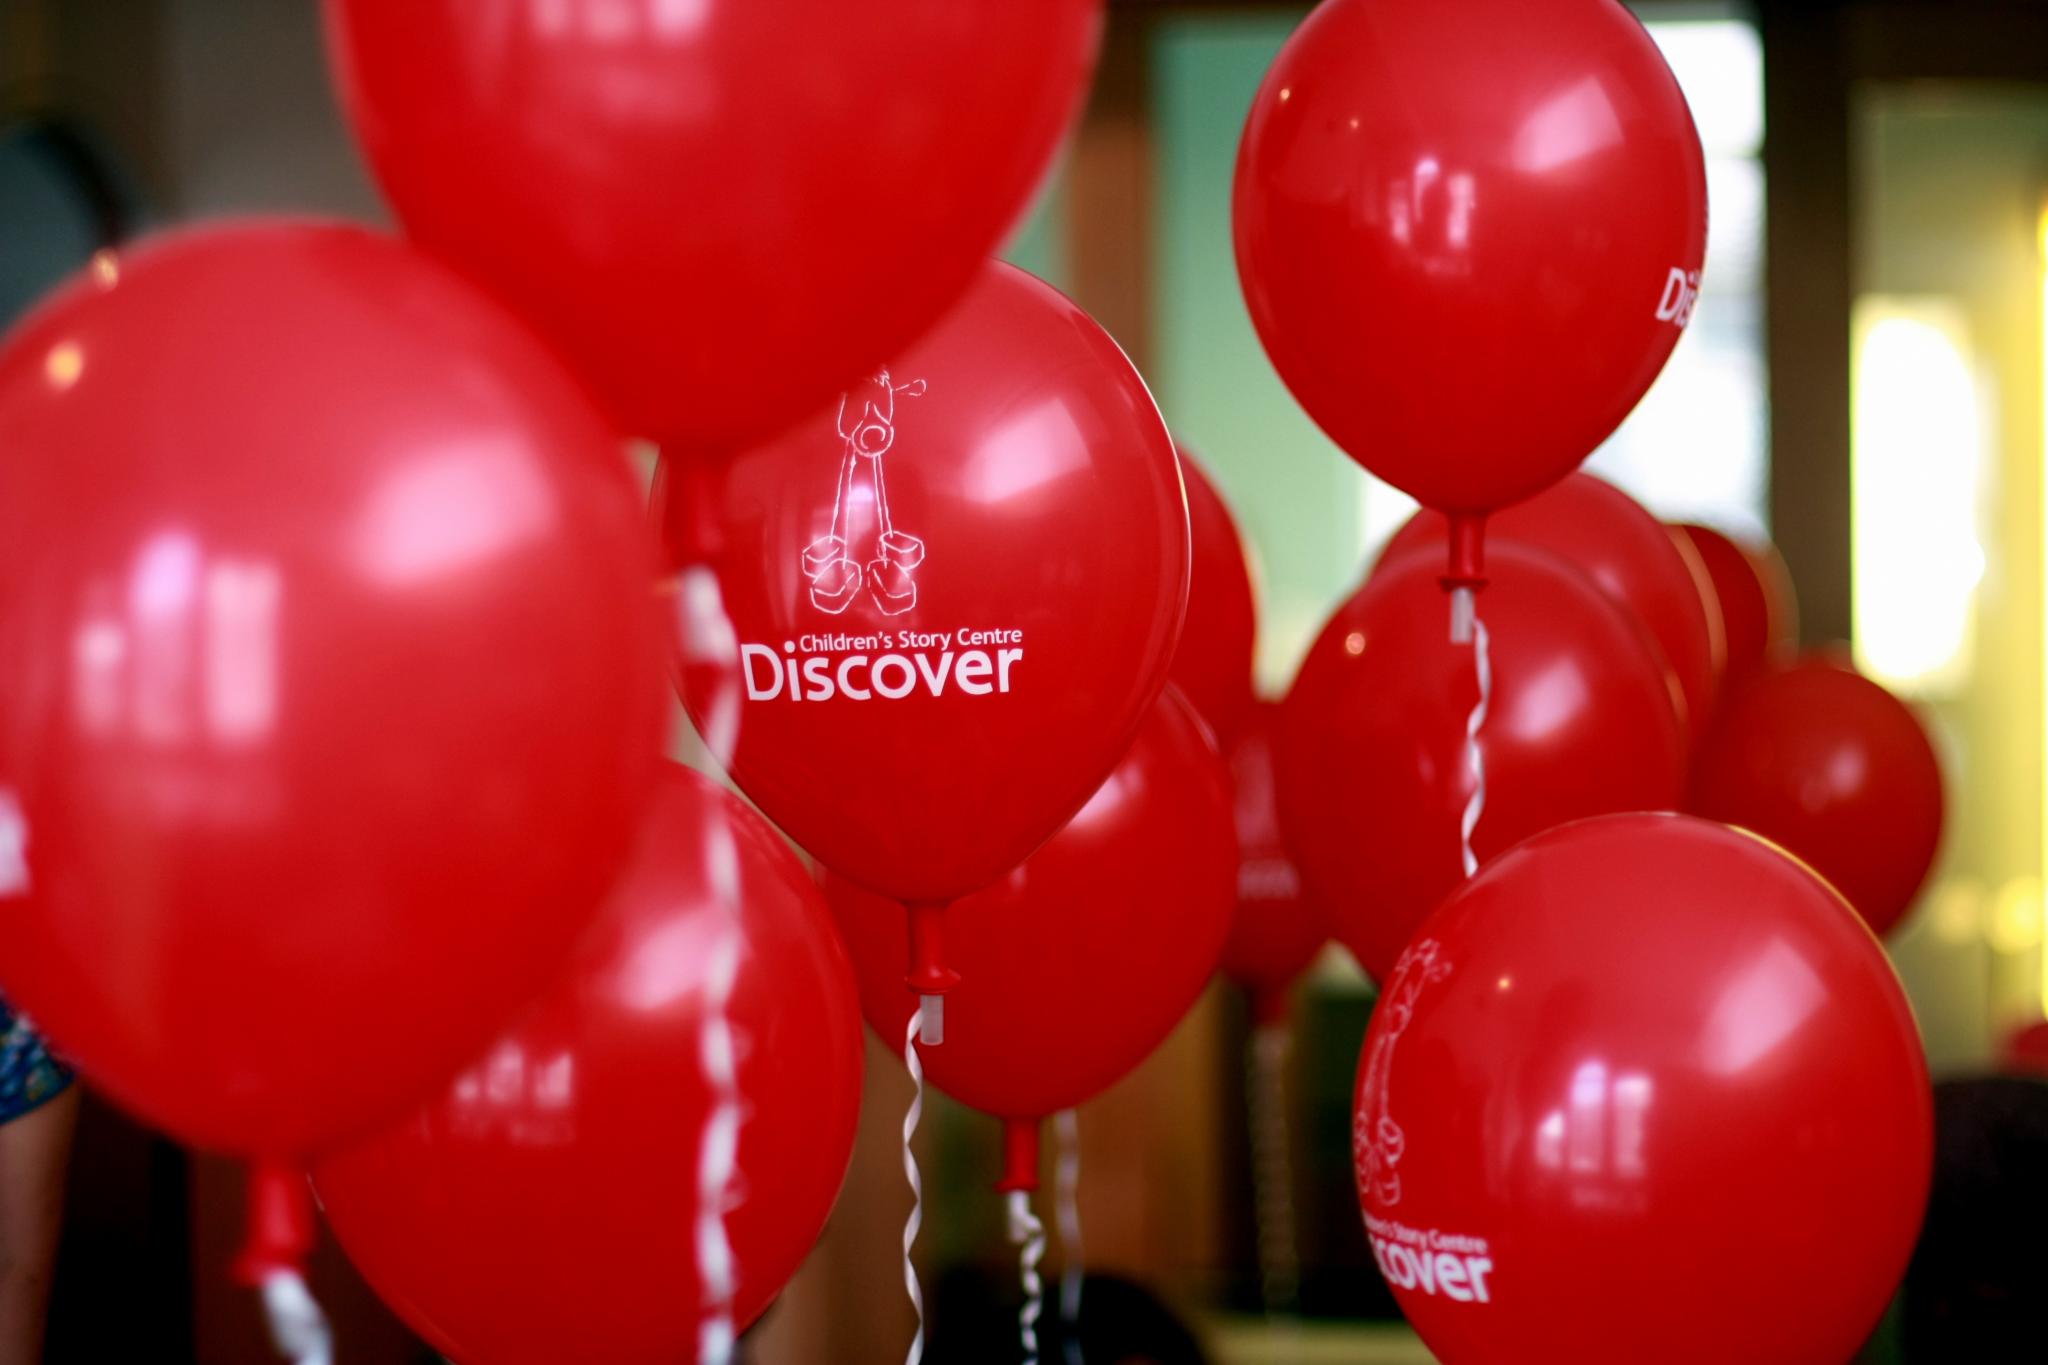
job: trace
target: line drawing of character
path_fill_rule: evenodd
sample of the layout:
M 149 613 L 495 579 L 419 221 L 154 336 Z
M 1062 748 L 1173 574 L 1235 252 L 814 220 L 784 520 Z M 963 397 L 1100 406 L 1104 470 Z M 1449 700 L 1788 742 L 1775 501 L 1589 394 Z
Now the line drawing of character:
M 1428 985 L 1449 976 L 1452 964 L 1442 960 L 1439 943 L 1430 938 L 1412 944 L 1399 958 L 1378 1007 L 1384 1013 L 1385 1023 L 1378 1033 L 1369 1056 L 1353 1132 L 1354 1161 L 1360 1182 L 1382 1207 L 1398 1204 L 1402 1196 L 1401 1180 L 1396 1168 L 1405 1152 L 1405 1133 L 1391 1115 L 1390 1072 L 1394 1050 L 1412 1020 L 1415 1003 Z
M 894 617 L 912 609 L 918 600 L 914 572 L 926 557 L 924 540 L 895 527 L 888 503 L 883 459 L 896 442 L 896 396 L 921 397 L 928 389 L 923 378 L 897 385 L 885 367 L 864 384 L 842 395 L 836 426 L 843 445 L 831 524 L 828 533 L 815 539 L 804 551 L 802 564 L 813 606 L 830 615 L 844 614 L 865 586 L 881 614 Z M 856 555 L 855 505 L 864 491 L 872 501 L 873 556 Z

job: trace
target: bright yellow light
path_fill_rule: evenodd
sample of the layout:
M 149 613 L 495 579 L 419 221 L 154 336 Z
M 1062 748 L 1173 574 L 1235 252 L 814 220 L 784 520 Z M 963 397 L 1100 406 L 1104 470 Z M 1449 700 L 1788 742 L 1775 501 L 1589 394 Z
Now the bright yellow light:
M 81 375 L 84 367 L 84 356 L 81 347 L 74 342 L 66 341 L 53 346 L 46 355 L 45 366 L 46 380 L 52 388 L 60 392 L 70 389 Z
M 1986 939 L 1992 948 L 2002 954 L 2017 954 L 2041 947 L 2043 933 L 2041 881 L 2033 877 L 2018 877 L 1999 885 L 1992 901 L 1985 927 Z
M 1852 462 L 1853 611 L 1856 655 L 1860 669 L 1895 689 L 1923 695 L 1953 691 L 1965 682 L 1970 664 L 1975 592 L 1986 565 L 1977 530 L 1977 502 L 1984 441 L 1974 367 L 1959 307 L 1945 300 L 1872 297 L 1859 301 L 1856 311 Z

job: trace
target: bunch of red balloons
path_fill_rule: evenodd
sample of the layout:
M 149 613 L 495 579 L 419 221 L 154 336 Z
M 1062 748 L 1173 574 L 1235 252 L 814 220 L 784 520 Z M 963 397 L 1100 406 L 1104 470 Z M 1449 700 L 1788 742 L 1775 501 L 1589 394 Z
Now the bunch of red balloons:
M 1647 390 L 1693 313 L 1706 238 L 1704 162 L 1682 95 L 1647 35 L 1613 0 L 1325 0 L 1278 57 L 1244 129 L 1235 200 L 1236 255 L 1254 322 L 1287 385 L 1346 452 L 1426 505 L 1319 636 L 1281 708 L 1255 700 L 1253 572 L 1230 510 L 1113 339 L 1068 298 L 988 255 L 1027 206 L 1083 96 L 1102 2 L 323 0 L 338 93 L 403 234 L 281 219 L 207 227 L 97 258 L 0 346 L 0 984 L 110 1094 L 182 1139 L 314 1174 L 329 1220 L 380 1292 L 438 1348 L 477 1364 L 716 1357 L 777 1296 L 821 1229 L 846 1172 L 860 1091 L 860 1015 L 954 1095 L 1010 1125 L 1007 1189 L 1035 1185 L 1037 1121 L 1101 1092 L 1158 1046 L 1220 968 L 1251 991 L 1262 1022 L 1333 933 L 1383 987 L 1360 1070 L 1353 1144 L 1374 1256 L 1429 1342 L 1449 1360 L 1841 1359 L 1896 1274 L 1926 1184 L 1926 1075 L 1904 1000 L 1873 938 L 1907 910 L 1939 841 L 1940 771 L 1920 723 L 1886 692 L 1827 659 L 1790 660 L 1791 593 L 1769 551 L 1653 517 L 1577 467 Z M 684 706 L 751 805 L 661 760 L 665 663 Z M 263 1187 L 288 1265 L 303 1213 L 290 1180 Z M 651 516 L 622 459 L 627 437 L 662 448 Z
M 1300 403 L 1347 454 L 1424 505 L 1312 646 L 1279 717 L 1275 770 L 1282 829 L 1309 890 L 1381 990 L 1359 1071 L 1353 1142 L 1361 1203 L 1378 1266 L 1430 1347 L 1446 1361 L 1844 1360 L 1874 1325 L 1910 1251 L 1927 1185 L 1931 1116 L 1925 1063 L 1902 991 L 1873 935 L 1902 915 L 1926 875 L 1940 830 L 1940 772 L 1919 721 L 1878 686 L 1822 659 L 1790 660 L 1790 594 L 1772 558 L 1699 527 L 1667 528 L 1617 489 L 1575 471 L 1649 387 L 1695 310 L 1707 227 L 1702 151 L 1678 85 L 1641 24 L 1610 0 L 1324 0 L 1284 46 L 1255 99 L 1238 158 L 1234 223 L 1240 279 L 1267 354 Z

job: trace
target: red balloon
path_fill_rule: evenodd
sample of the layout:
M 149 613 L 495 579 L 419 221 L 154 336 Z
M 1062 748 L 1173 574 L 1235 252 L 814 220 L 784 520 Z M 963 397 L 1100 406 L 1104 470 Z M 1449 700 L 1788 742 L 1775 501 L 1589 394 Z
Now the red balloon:
M 1806 862 L 1838 888 L 1878 935 L 1900 922 L 1926 880 L 1939 844 L 1943 819 L 1941 767 L 1927 733 L 1910 708 L 1878 685 L 1835 663 L 1811 657 L 1754 677 L 1728 697 L 1694 760 L 1689 810 L 1763 834 Z
M 1708 587 L 1723 620 L 1726 643 L 1726 677 L 1737 681 L 1797 646 L 1798 629 L 1797 604 L 1784 562 L 1770 543 L 1741 543 L 1714 529 L 1694 524 L 1678 524 L 1669 529 L 1695 553 L 1707 578 Z
M 1180 452 L 1191 529 L 1192 565 L 1186 617 L 1180 643 L 1171 665 L 1170 679 L 1209 724 L 1223 747 L 1231 745 L 1246 726 L 1255 704 L 1252 682 L 1256 629 L 1256 613 L 1250 561 L 1232 513 L 1198 459 L 1183 447 Z
M 350 1256 L 383 1298 L 438 1349 L 471 1365 L 552 1365 L 571 1360 L 692 1362 L 704 1309 L 697 1263 L 701 1145 L 718 1101 L 699 1056 L 730 911 L 707 868 L 710 839 L 730 837 L 737 856 L 739 957 L 724 1015 L 737 1034 L 737 1196 L 724 1224 L 736 1262 L 735 1322 L 742 1328 L 763 1313 L 814 1245 L 848 1170 L 860 1104 L 863 1051 L 851 971 L 815 885 L 774 831 L 738 801 L 694 773 L 669 767 L 636 852 L 595 928 L 552 988 L 493 1049 L 416 1116 L 320 1165 L 315 1180 L 327 1215 Z
M 1036 1120 L 1090 1099 L 1127 1073 L 1163 1042 L 1214 974 L 1230 921 L 1237 867 L 1228 772 L 1191 708 L 1171 690 L 1156 704 L 1123 761 L 1067 826 L 1002 881 L 960 902 L 952 917 L 950 946 L 963 980 L 947 998 L 945 1042 L 919 1052 L 932 1083 L 965 1104 L 1008 1120 Z M 907 943 L 903 917 L 893 904 L 834 875 L 826 890 L 854 961 L 864 1013 L 880 1037 L 900 1051 L 916 1000 L 901 987 Z
M 2005 1074 L 2048 1078 L 2048 1021 L 2037 1021 L 2012 1031 L 2006 1038 L 2000 1052 L 1998 1069 Z
M 738 785 L 810 854 L 854 881 L 903 901 L 943 904 L 1008 873 L 1074 813 L 1122 756 L 1168 673 L 1188 586 L 1188 522 L 1173 445 L 1141 379 L 1110 338 L 1071 302 L 1028 274 L 994 262 L 962 306 L 926 339 L 818 419 L 734 460 L 707 489 L 719 534 L 714 560 L 739 652 L 726 651 L 745 696 L 731 768 Z M 689 555 L 692 486 L 679 479 L 667 487 L 668 539 L 678 562 Z M 683 673 L 683 700 L 701 726 L 722 695 L 702 670 Z
M 1329 939 L 1329 926 L 1318 904 L 1309 897 L 1281 836 L 1272 750 L 1281 710 L 1275 703 L 1259 703 L 1248 730 L 1230 753 L 1236 826 L 1240 855 L 1236 912 L 1222 958 L 1223 971 L 1251 994 L 1255 1018 L 1272 1023 L 1285 1016 L 1287 988 L 1309 967 Z
M 1352 1140 L 1359 1190 L 1374 1256 L 1409 1321 L 1445 1365 L 1723 1365 L 1808 1365 L 1849 1360 L 1876 1325 L 1913 1250 L 1931 1178 L 1934 1114 L 1928 1073 L 1910 1007 L 1882 951 L 1835 894 L 1797 863 L 1738 831 L 1681 816 L 1633 814 L 1588 820 L 1538 836 L 1486 869 L 1425 922 L 1382 994 L 1361 1058 Z
M 1697 557 L 1674 541 L 1663 525 L 1624 492 L 1590 474 L 1574 473 L 1540 494 L 1492 516 L 1487 527 L 1492 544 L 1510 539 L 1570 561 L 1639 620 L 1654 638 L 1669 669 L 1678 712 L 1694 735 L 1704 728 L 1726 653 L 1718 611 L 1710 601 L 1711 585 Z M 1381 563 L 1418 549 L 1440 547 L 1448 540 L 1448 525 L 1443 515 L 1425 510 L 1406 523 L 1386 548 Z
M 1276 760 L 1283 829 L 1313 896 L 1326 908 L 1334 935 L 1381 982 L 1423 916 L 1462 879 L 1460 822 L 1473 788 L 1465 757 L 1466 724 L 1478 695 L 1472 647 L 1449 644 L 1435 566 L 1428 556 L 1406 556 L 1383 569 L 1335 614 L 1312 647 L 1283 710 Z M 1473 844 L 1482 863 L 1533 833 L 1585 815 L 1676 807 L 1682 789 L 1683 745 L 1654 646 L 1638 625 L 1579 573 L 1552 557 L 1509 542 L 1497 546 L 1480 612 L 1491 638 L 1492 698 L 1480 739 L 1487 794 Z
M 1099 39 L 1102 0 L 1038 0 L 1022 5 L 948 0 L 688 0 L 561 0 L 325 0 L 336 79 L 357 138 L 409 234 L 481 278 L 565 349 L 631 432 L 697 450 L 729 451 L 802 418 L 927 329 L 961 296 L 1028 204 L 1084 94 Z
M 1476 517 L 1530 496 L 1579 465 L 1646 392 L 1691 316 L 1706 240 L 1706 190 L 1701 146 L 1676 81 L 1640 24 L 1612 0 L 1325 0 L 1282 49 L 1253 104 L 1238 160 L 1234 209 L 1237 264 L 1253 319 L 1276 368 L 1306 410 L 1352 458 L 1430 507 Z M 1476 537 L 1460 576 L 1479 578 Z
M 106 258 L 27 320 L 0 354 L 0 841 L 0 980 L 113 1096 L 190 1143 L 275 1157 L 304 1153 L 385 1118 L 440 1083 L 539 989 L 598 906 L 657 764 L 664 722 L 653 557 L 628 468 L 606 425 L 554 359 L 498 307 L 406 245 L 352 228 L 274 223 L 209 229 Z

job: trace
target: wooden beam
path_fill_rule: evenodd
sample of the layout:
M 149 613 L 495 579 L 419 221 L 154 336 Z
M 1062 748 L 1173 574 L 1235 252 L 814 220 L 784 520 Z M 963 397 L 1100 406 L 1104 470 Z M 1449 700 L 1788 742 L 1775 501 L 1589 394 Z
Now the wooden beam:
M 1771 6 L 1762 12 L 1766 118 L 1765 167 L 1768 209 L 1766 293 L 1772 452 L 1770 502 L 1774 536 L 1790 567 L 1801 598 L 1803 634 L 1809 643 L 1848 639 L 1851 628 L 1850 493 L 1850 320 L 1853 274 L 1851 218 L 1849 82 L 1839 13 L 1834 6 Z

